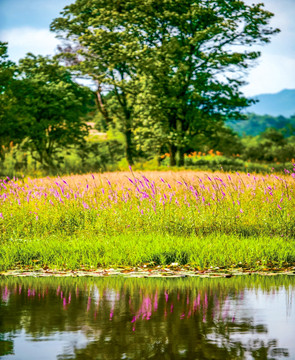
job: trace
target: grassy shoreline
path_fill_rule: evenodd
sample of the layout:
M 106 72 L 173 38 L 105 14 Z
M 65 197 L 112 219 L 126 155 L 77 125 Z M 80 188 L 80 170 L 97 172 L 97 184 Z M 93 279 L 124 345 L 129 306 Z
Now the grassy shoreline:
M 5 179 L 0 181 L 0 271 L 20 266 L 56 267 L 60 269 L 78 269 L 82 266 L 92 268 L 112 266 L 139 266 L 145 263 L 153 263 L 157 265 L 186 264 L 202 269 L 217 267 L 229 268 L 238 264 L 249 269 L 268 267 L 284 267 L 295 263 L 295 173 L 265 175 L 250 174 L 208 173 L 188 171 L 174 173 L 153 172 L 89 174 L 82 176 L 19 180 Z
M 189 265 L 199 270 L 214 267 L 230 268 L 239 267 L 248 269 L 283 268 L 287 266 L 295 265 L 295 240 L 287 240 L 281 237 L 254 236 L 246 237 L 221 234 L 213 234 L 205 236 L 192 236 L 184 237 L 169 235 L 145 234 L 128 234 L 104 237 L 98 237 L 94 234 L 83 233 L 78 236 L 67 236 L 60 241 L 59 237 L 54 235 L 44 238 L 37 238 L 12 240 L 2 244 L 0 255 L 0 270 L 8 270 L 17 267 L 35 266 L 42 268 L 70 269 L 74 270 L 82 268 L 94 269 L 100 267 L 125 266 L 140 266 L 144 264 L 159 265 L 170 265 L 175 262 L 181 265 Z

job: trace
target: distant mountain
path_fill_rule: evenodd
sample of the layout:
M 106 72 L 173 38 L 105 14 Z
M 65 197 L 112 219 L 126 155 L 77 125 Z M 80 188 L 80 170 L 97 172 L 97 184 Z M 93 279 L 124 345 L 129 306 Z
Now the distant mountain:
M 261 115 L 266 115 L 277 116 L 282 115 L 288 117 L 295 114 L 295 89 L 286 89 L 274 94 L 264 94 L 258 95 L 253 98 L 259 100 L 259 102 L 247 108 L 247 112 L 256 114 Z

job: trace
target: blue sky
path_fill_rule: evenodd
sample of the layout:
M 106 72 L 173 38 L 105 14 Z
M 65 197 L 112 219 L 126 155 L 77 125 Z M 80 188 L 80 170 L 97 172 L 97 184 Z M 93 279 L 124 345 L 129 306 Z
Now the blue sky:
M 71 3 L 73 0 L 0 0 L 0 40 L 9 42 L 9 52 L 10 58 L 16 62 L 28 52 L 44 55 L 50 55 L 54 54 L 58 41 L 53 33 L 50 33 L 49 26 L 53 18 L 57 17 L 64 6 Z M 242 89 L 247 96 L 251 96 L 263 93 L 274 93 L 286 88 L 291 89 L 295 89 L 295 0 L 260 0 L 265 3 L 265 8 L 275 13 L 272 26 L 281 28 L 281 33 L 273 37 L 271 43 L 259 48 L 263 54 L 254 68 L 250 70 L 247 78 L 248 84 Z M 244 0 L 248 3 L 258 2 L 258 0 Z

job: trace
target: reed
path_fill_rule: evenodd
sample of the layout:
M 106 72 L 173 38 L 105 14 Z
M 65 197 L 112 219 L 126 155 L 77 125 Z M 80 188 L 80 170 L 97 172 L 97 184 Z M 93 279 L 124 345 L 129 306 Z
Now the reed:
M 295 233 L 294 190 L 295 173 L 263 175 L 252 174 L 208 173 L 188 171 L 178 172 L 146 172 L 134 173 L 131 168 L 129 172 L 93 174 L 51 178 L 32 179 L 28 178 L 20 180 L 7 178 L 0 181 L 0 239 L 1 243 L 0 268 L 5 269 L 13 267 L 18 263 L 24 265 L 33 264 L 35 259 L 42 265 L 76 268 L 81 265 L 98 266 L 105 266 L 113 264 L 132 265 L 153 261 L 158 264 L 166 264 L 172 262 L 189 263 L 200 267 L 225 266 L 240 262 L 249 266 L 269 262 L 282 264 L 295 262 L 294 237 Z

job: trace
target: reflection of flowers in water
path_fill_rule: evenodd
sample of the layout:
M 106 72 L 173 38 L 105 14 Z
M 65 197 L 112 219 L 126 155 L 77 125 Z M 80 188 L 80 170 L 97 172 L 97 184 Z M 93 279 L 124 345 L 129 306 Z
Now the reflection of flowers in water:
M 9 292 L 7 285 L 6 287 L 5 285 L 4 290 L 2 293 L 2 301 L 6 303 L 8 302 L 10 295 L 10 290 Z
M 57 287 L 57 281 L 30 281 L 4 281 L 0 282 L 0 303 L 12 312 L 17 309 L 18 329 L 26 327 L 27 333 L 32 333 L 37 338 L 42 334 L 57 331 L 67 331 L 72 327 L 81 330 L 89 341 L 85 349 L 85 355 L 93 346 L 93 353 L 97 353 L 99 346 L 104 346 L 108 343 L 112 352 L 121 340 L 122 349 L 128 342 L 128 334 L 137 340 L 144 335 L 149 337 L 149 345 L 157 348 L 157 344 L 161 344 L 160 348 L 165 349 L 170 343 L 177 343 L 177 351 L 185 351 L 191 346 L 188 337 L 194 336 L 194 347 L 205 346 L 210 354 L 215 354 L 216 350 L 225 352 L 223 358 L 237 359 L 242 358 L 234 351 L 243 351 L 249 354 L 263 348 L 267 332 L 267 325 L 255 324 L 252 310 L 246 316 L 237 309 L 244 300 L 245 286 L 227 288 L 228 283 L 211 280 L 206 280 L 191 282 L 190 286 L 185 286 L 188 282 L 160 282 L 147 280 L 142 282 L 106 281 L 86 281 L 68 282 L 62 279 Z M 271 350 L 279 351 L 275 342 L 271 342 L 265 351 L 272 356 Z M 266 292 L 272 297 L 282 289 L 278 287 L 273 287 Z M 40 316 L 42 310 L 45 315 L 45 321 L 39 322 Z M 245 333 L 257 342 L 251 343 L 246 339 Z M 246 298 L 255 292 L 248 288 L 246 292 Z M 197 351 L 193 358 L 202 358 Z M 118 332 L 125 334 L 118 340 Z M 242 334 L 242 340 L 237 338 L 237 334 Z M 281 349 L 282 353 L 287 354 L 287 349 Z M 56 320 L 53 328 L 51 322 Z M 121 354 L 117 354 L 117 358 L 121 358 Z M 18 311 L 23 307 L 24 311 Z
M 175 311 L 178 312 L 179 319 L 183 320 L 189 318 L 198 312 L 202 315 L 202 320 L 206 321 L 210 301 L 210 315 L 213 320 L 219 317 L 225 320 L 228 316 L 230 312 L 230 303 L 227 296 L 223 299 L 211 293 L 205 290 L 195 291 L 188 292 L 184 294 L 177 291 L 165 289 L 160 293 L 157 287 L 154 292 L 149 293 L 144 289 L 140 289 L 139 294 L 139 298 L 129 295 L 128 308 L 131 318 L 130 322 L 133 324 L 133 330 L 135 330 L 135 324 L 139 321 L 149 321 L 158 311 L 160 300 L 161 302 L 161 310 L 165 318 L 171 314 L 175 315 Z M 85 297 L 85 302 L 86 312 L 91 312 L 92 310 L 95 317 L 97 316 L 100 303 L 103 303 L 103 308 L 109 307 L 109 320 L 113 320 L 116 315 L 120 313 L 120 302 L 126 298 L 126 294 L 122 291 L 115 290 L 111 288 L 100 289 L 95 285 L 82 288 L 76 287 L 74 294 L 74 298 Z M 49 293 L 49 286 L 42 289 L 32 287 L 24 288 L 20 283 L 14 287 L 13 296 L 21 295 L 24 290 L 27 298 L 45 298 Z M 55 292 L 55 296 L 60 303 L 64 310 L 68 310 L 72 300 L 72 291 L 65 287 L 58 285 Z M 2 290 L 2 301 L 6 303 L 10 300 L 11 291 L 6 284 Z
M 152 292 L 148 293 L 145 289 L 140 289 L 138 296 L 131 296 L 129 293 L 127 309 L 131 317 L 132 330 L 135 331 L 136 325 L 139 321 L 149 321 L 156 314 L 159 316 L 163 315 L 165 320 L 169 316 L 175 316 L 182 320 L 188 319 L 197 314 L 200 316 L 203 322 L 207 321 L 209 316 L 212 321 L 222 320 L 223 322 L 231 316 L 232 321 L 235 321 L 235 315 L 231 308 L 231 303 L 228 297 L 220 293 L 218 297 L 211 292 L 203 289 L 183 293 L 178 290 L 174 290 L 162 289 L 161 293 L 157 288 Z M 76 287 L 74 294 L 74 298 L 85 298 L 85 307 L 87 313 L 93 313 L 93 316 L 96 320 L 100 307 L 105 314 L 107 308 L 110 322 L 120 315 L 122 300 L 126 299 L 127 295 L 123 290 L 115 290 L 111 288 L 100 289 L 95 285 L 91 286 L 82 288 Z M 29 286 L 26 290 L 20 283 L 14 287 L 13 295 L 21 295 L 23 290 L 27 298 L 31 299 L 36 298 L 45 298 L 49 293 L 49 287 L 39 289 Z M 67 311 L 71 305 L 72 301 L 72 291 L 59 285 L 54 292 L 56 300 L 60 302 L 63 310 Z M 2 290 L 2 301 L 6 303 L 10 300 L 11 291 L 6 285 Z M 242 291 L 238 296 L 243 296 Z M 158 309 L 161 302 L 161 310 Z M 52 297 L 52 290 L 50 294 Z

